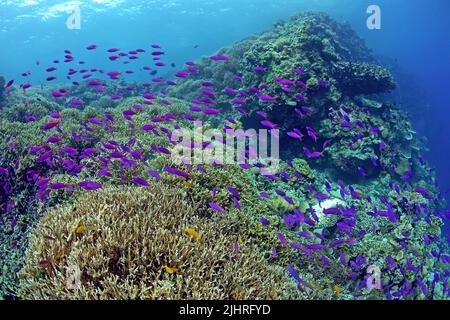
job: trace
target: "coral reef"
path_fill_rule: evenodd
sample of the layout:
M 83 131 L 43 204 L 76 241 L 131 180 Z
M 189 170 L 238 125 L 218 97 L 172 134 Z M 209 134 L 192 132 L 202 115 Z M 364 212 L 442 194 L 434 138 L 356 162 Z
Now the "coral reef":
M 26 100 L 18 101 L 14 103 L 8 103 L 2 111 L 4 119 L 12 121 L 27 122 L 33 122 L 43 118 L 53 112 L 59 112 L 64 108 L 57 103 L 47 98 L 41 93 L 37 93 L 29 96 Z
M 339 89 L 343 91 L 347 95 L 351 97 L 359 95 L 366 95 L 379 93 L 391 90 L 395 88 L 395 83 L 393 78 L 389 71 L 379 66 L 372 66 L 367 64 L 346 62 L 339 62 L 334 65 L 332 73 L 337 82 Z
M 377 216 L 376 211 L 391 206 L 396 215 L 409 222 L 414 230 L 421 225 L 434 225 L 428 216 L 434 216 L 440 225 L 442 203 L 434 186 L 434 177 L 421 155 L 421 146 L 405 113 L 392 103 L 374 100 L 373 95 L 395 89 L 395 83 L 389 71 L 379 65 L 361 40 L 348 26 L 338 24 L 324 14 L 309 13 L 295 16 L 285 23 L 278 23 L 272 30 L 246 39 L 230 47 L 218 51 L 216 55 L 227 55 L 231 60 L 218 65 L 205 58 L 199 62 L 200 74 L 176 88 L 176 94 L 196 98 L 194 87 L 203 81 L 213 81 L 219 90 L 232 86 L 248 103 L 238 106 L 247 110 L 249 116 L 239 116 L 245 128 L 259 126 L 256 110 L 264 112 L 266 117 L 281 130 L 311 126 L 319 132 L 317 145 L 331 140 L 325 151 L 326 157 L 309 163 L 313 170 L 312 176 L 323 182 L 341 179 L 345 184 L 354 183 L 353 188 L 358 190 L 350 199 L 342 185 L 331 185 L 326 189 L 315 183 L 316 192 L 329 192 L 343 203 L 340 207 L 345 209 L 354 220 L 333 215 L 325 216 L 320 211 L 324 208 L 309 197 L 293 198 L 295 203 L 309 200 L 319 221 L 314 228 L 303 227 L 303 231 L 322 231 L 331 239 L 340 239 L 342 228 L 347 224 L 354 225 L 352 234 L 365 245 L 340 248 L 336 248 L 329 253 L 337 262 L 342 255 L 348 265 L 353 266 L 352 279 L 360 279 L 369 265 L 375 261 L 406 261 L 406 269 L 417 270 L 412 261 L 427 261 L 427 270 L 433 269 L 433 262 L 429 262 L 422 243 L 423 237 L 404 233 L 409 242 L 395 240 L 391 252 L 387 253 L 383 250 L 384 239 L 397 239 L 398 230 L 384 225 Z M 445 285 L 443 293 L 433 289 L 434 297 L 416 290 L 422 279 L 416 273 L 407 277 L 406 284 L 415 283 L 416 289 L 403 289 L 405 279 L 389 280 L 396 298 L 403 291 L 403 298 L 442 298 L 445 294 Z M 302 147 L 313 148 L 315 144 L 309 139 L 304 138 L 300 141 L 281 137 L 282 154 L 287 158 L 298 157 Z M 374 295 L 366 290 L 360 291 L 361 280 L 353 280 L 353 284 L 343 286 L 342 291 L 349 290 L 355 292 L 353 297 Z M 256 89 L 276 99 L 268 102 L 246 96 Z M 404 189 L 415 189 L 419 187 L 435 195 L 422 198 Z M 294 99 L 288 88 L 292 81 L 304 90 Z M 226 111 L 234 109 L 232 101 L 218 100 Z M 289 207 L 276 204 L 274 208 L 282 215 L 289 211 Z M 307 184 L 294 186 L 295 194 L 306 191 Z M 407 247 L 413 247 L 414 258 L 405 254 Z M 278 182 L 272 189 L 286 190 L 285 185 Z M 367 205 L 352 197 L 371 199 Z M 300 212 L 308 212 L 308 205 L 303 205 Z M 400 251 L 405 253 L 401 257 L 392 253 Z M 438 233 L 432 232 L 434 239 L 440 239 Z M 436 245 L 434 252 L 439 252 L 438 247 L 445 244 Z M 384 190 L 390 190 L 389 196 L 384 195 Z M 275 197 L 283 204 L 283 197 Z M 335 273 L 329 279 L 337 278 Z
M 49 210 L 31 239 L 26 265 L 20 275 L 22 283 L 21 296 L 28 299 L 274 299 L 299 297 L 294 282 L 284 276 L 281 268 L 272 265 L 250 246 L 239 217 L 225 217 L 221 215 L 210 218 L 198 216 L 195 212 L 195 204 L 189 203 L 182 191 L 155 186 L 150 189 L 128 188 L 112 188 L 80 195 L 72 205 Z M 67 288 L 68 268 L 73 265 L 81 270 L 80 288 Z M 193 236 L 186 232 L 186 227 L 195 230 L 199 235 Z M 233 243 L 239 239 L 239 251 L 235 252 Z
M 4 256 L 0 290 L 3 297 L 33 299 L 258 299 L 442 299 L 448 297 L 448 246 L 440 232 L 446 213 L 433 172 L 421 155 L 423 148 L 406 115 L 398 106 L 378 95 L 394 88 L 395 83 L 389 71 L 380 66 L 369 50 L 348 24 L 341 24 L 322 13 L 305 13 L 276 24 L 271 30 L 252 36 L 197 62 L 189 70 L 177 73 L 172 86 L 154 85 L 164 96 L 147 93 L 147 86 L 113 80 L 93 90 L 85 81 L 60 88 L 68 94 L 52 96 L 47 89 L 32 88 L 25 94 L 14 92 L 0 115 L 0 195 L 1 231 L 0 254 Z M 278 173 L 266 173 L 264 162 L 223 164 L 209 159 L 198 165 L 173 161 L 172 155 L 181 150 L 196 148 L 203 150 L 222 144 L 226 129 L 264 128 L 280 129 L 281 164 Z M 383 273 L 382 289 L 367 288 L 368 269 L 376 265 Z M 80 268 L 81 286 L 77 291 L 67 287 L 67 280 L 72 266 Z M 176 130 L 182 128 L 196 137 L 182 146 L 175 143 Z M 207 129 L 217 129 L 217 140 L 208 142 L 197 138 Z
M 191 80 L 181 84 L 175 89 L 181 98 L 191 97 L 197 92 L 195 88 L 202 78 L 212 80 L 218 89 L 223 89 L 234 86 L 237 81 L 244 91 L 250 87 L 259 88 L 262 84 L 274 83 L 274 77 L 284 78 L 300 81 L 298 85 L 308 85 L 314 94 L 313 102 L 308 100 L 308 89 L 304 92 L 303 97 L 300 101 L 292 100 L 292 95 L 287 94 L 280 90 L 280 84 L 274 86 L 266 93 L 280 97 L 267 111 L 272 115 L 278 114 L 278 118 L 288 121 L 293 107 L 308 104 L 313 113 L 319 112 L 323 113 L 330 104 L 334 104 L 343 97 L 341 91 L 345 91 L 345 95 L 354 96 L 361 94 L 379 93 L 393 88 L 394 83 L 389 71 L 377 65 L 375 60 L 361 38 L 359 38 L 349 25 L 338 24 L 327 15 L 319 13 L 307 13 L 294 16 L 284 23 L 280 23 L 270 31 L 246 39 L 228 48 L 220 50 L 217 54 L 224 54 L 232 57 L 227 63 L 218 65 L 207 59 L 200 61 L 199 74 Z M 319 80 L 326 80 L 331 88 L 327 91 L 320 88 L 317 82 Z M 265 68 L 265 72 L 254 72 L 255 65 Z M 232 79 L 237 73 L 243 78 L 238 81 Z M 298 74 L 291 73 L 294 68 L 303 71 Z M 259 102 L 251 100 L 253 105 Z M 318 89 L 322 94 L 317 95 Z

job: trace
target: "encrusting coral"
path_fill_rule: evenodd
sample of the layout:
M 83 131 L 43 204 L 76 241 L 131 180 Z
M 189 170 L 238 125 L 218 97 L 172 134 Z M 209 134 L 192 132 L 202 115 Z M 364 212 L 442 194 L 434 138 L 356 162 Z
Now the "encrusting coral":
M 49 210 L 31 237 L 26 266 L 20 274 L 22 284 L 21 297 L 27 299 L 263 299 L 298 298 L 295 285 L 282 268 L 270 264 L 253 248 L 249 246 L 239 220 L 225 215 L 220 215 L 210 218 L 196 216 L 194 205 L 186 200 L 183 192 L 159 187 L 146 188 L 111 188 L 79 195 L 73 204 Z M 70 266 L 77 266 L 81 272 L 81 283 L 79 289 L 69 289 L 67 284 L 71 274 L 67 271 Z M 195 231 L 194 235 L 187 233 L 188 227 Z

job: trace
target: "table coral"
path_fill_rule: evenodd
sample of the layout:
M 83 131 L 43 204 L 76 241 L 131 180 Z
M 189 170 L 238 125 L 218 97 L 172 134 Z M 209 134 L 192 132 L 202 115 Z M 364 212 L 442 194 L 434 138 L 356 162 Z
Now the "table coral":
M 181 191 L 154 187 L 150 189 L 128 188 L 112 188 L 80 195 L 72 205 L 62 206 L 49 210 L 36 231 L 32 233 L 30 247 L 27 256 L 27 263 L 20 276 L 22 282 L 21 297 L 37 299 L 231 299 L 275 299 L 296 297 L 295 285 L 283 275 L 283 269 L 269 264 L 259 253 L 247 245 L 246 235 L 241 230 L 240 225 L 225 216 L 206 218 L 197 215 L 193 206 Z M 78 266 L 81 271 L 81 284 L 79 289 L 68 289 L 67 284 L 67 268 L 72 265 Z M 193 237 L 184 230 L 188 227 L 199 233 L 199 238 Z M 240 239 L 238 254 L 233 251 L 233 241 Z M 285 280 L 277 282 L 277 273 Z

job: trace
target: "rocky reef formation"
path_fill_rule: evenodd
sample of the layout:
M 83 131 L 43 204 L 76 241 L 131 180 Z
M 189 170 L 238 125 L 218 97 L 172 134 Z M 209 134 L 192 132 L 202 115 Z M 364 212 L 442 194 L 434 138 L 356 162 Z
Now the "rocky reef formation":
M 123 93 L 122 99 L 111 100 L 85 85 L 64 87 L 70 94 L 61 101 L 38 89 L 30 90 L 23 104 L 21 92 L 15 92 L 1 114 L 0 207 L 2 220 L 0 253 L 4 258 L 0 287 L 3 297 L 74 299 L 161 298 L 200 299 L 272 299 L 440 299 L 448 297 L 448 247 L 441 233 L 444 218 L 448 216 L 436 187 L 433 172 L 421 156 L 421 146 L 405 113 L 391 102 L 379 100 L 376 95 L 394 88 L 395 84 L 390 72 L 379 65 L 363 42 L 347 24 L 341 24 L 322 13 L 306 13 L 276 24 L 271 30 L 248 38 L 216 53 L 218 59 L 204 58 L 197 62 L 189 77 L 184 73 L 163 97 L 144 98 L 122 89 L 136 84 L 115 83 L 108 87 L 110 93 Z M 252 167 L 236 164 L 205 163 L 200 166 L 173 163 L 170 156 L 172 146 L 170 124 L 195 132 L 194 118 L 208 128 L 224 129 L 224 120 L 234 129 L 279 127 L 282 161 L 278 176 L 262 175 L 259 164 Z M 80 268 L 81 290 L 73 290 L 66 287 L 67 269 L 72 266 Z M 367 287 L 368 269 L 375 266 L 381 271 L 381 288 Z M 67 110 L 68 101 L 75 98 L 89 102 Z M 205 82 L 213 87 L 205 101 Z M 215 109 L 197 110 L 212 105 Z
M 218 89 L 223 89 L 234 85 L 236 81 L 233 75 L 238 75 L 242 77 L 240 81 L 243 87 L 251 86 L 257 88 L 263 84 L 273 82 L 275 77 L 286 77 L 293 80 L 301 81 L 304 86 L 308 86 L 310 90 L 300 101 L 292 100 L 292 96 L 279 90 L 283 86 L 282 82 L 267 92 L 280 95 L 274 107 L 286 107 L 286 113 L 291 114 L 289 106 L 296 106 L 304 100 L 308 102 L 308 93 L 314 94 L 314 100 L 309 104 L 313 112 L 325 112 L 330 104 L 336 104 L 344 97 L 342 92 L 351 97 L 358 95 L 379 93 L 395 88 L 395 83 L 389 71 L 379 66 L 362 39 L 358 37 L 350 26 L 337 23 L 326 14 L 302 14 L 294 16 L 285 22 L 279 23 L 271 30 L 244 40 L 230 47 L 221 50 L 217 53 L 232 57 L 227 63 L 218 65 L 206 58 L 200 62 L 201 70 L 197 78 L 205 78 L 213 80 Z M 185 98 L 194 95 L 196 83 L 193 79 L 178 86 L 176 92 Z M 326 81 L 331 90 L 325 90 L 318 84 L 318 79 Z M 294 79 L 292 73 L 293 68 L 301 70 Z M 261 72 L 255 72 L 255 66 L 262 67 L 267 71 Z M 318 90 L 322 98 L 318 99 Z
M 186 81 L 179 85 L 174 93 L 181 97 L 196 98 L 196 87 L 204 79 L 214 82 L 217 90 L 223 90 L 228 87 L 233 87 L 237 84 L 245 91 L 257 89 L 269 83 L 275 84 L 265 91 L 266 95 L 278 97 L 275 102 L 265 103 L 255 98 L 246 98 L 249 106 L 248 114 L 253 115 L 256 110 L 261 110 L 282 129 L 309 126 L 319 126 L 320 130 L 327 131 L 330 127 L 327 118 L 330 114 L 337 115 L 341 106 L 345 104 L 347 110 L 365 110 L 366 106 L 360 103 L 354 98 L 361 95 L 369 95 L 385 92 L 396 87 L 390 72 L 379 65 L 363 42 L 348 25 L 338 24 L 326 14 L 316 14 L 300 14 L 283 23 L 278 23 L 272 30 L 246 39 L 230 47 L 221 50 L 217 53 L 230 56 L 230 60 L 223 64 L 215 64 L 210 60 L 205 58 L 199 64 L 200 73 L 190 81 Z M 369 154 L 358 150 L 345 156 L 355 169 L 362 164 L 358 156 L 364 155 L 366 167 L 369 167 Z M 282 152 L 296 156 L 301 147 L 291 143 L 290 139 L 282 139 Z M 276 78 L 292 80 L 305 89 L 301 94 L 293 95 L 283 80 L 275 81 Z M 349 143 L 352 132 L 330 132 L 323 137 L 334 135 L 336 139 Z M 258 116 L 250 116 L 242 120 L 246 127 L 261 126 L 256 120 Z M 224 108 L 231 108 L 228 101 L 218 99 L 218 104 Z M 342 168 L 339 155 L 331 167 Z M 394 123 L 395 119 L 387 119 L 395 126 L 402 124 Z M 306 142 L 306 147 L 313 147 Z M 363 140 L 361 144 L 370 143 Z

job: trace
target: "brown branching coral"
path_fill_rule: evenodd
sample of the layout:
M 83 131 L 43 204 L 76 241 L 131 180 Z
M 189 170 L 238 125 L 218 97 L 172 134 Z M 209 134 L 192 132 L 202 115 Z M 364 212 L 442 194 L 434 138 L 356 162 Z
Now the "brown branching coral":
M 294 284 L 283 268 L 270 265 L 250 243 L 241 229 L 242 221 L 232 213 L 207 218 L 196 215 L 195 209 L 181 191 L 159 187 L 146 188 L 112 188 L 81 194 L 71 206 L 53 208 L 47 213 L 31 236 L 26 265 L 20 274 L 22 284 L 21 297 L 28 299 L 264 299 L 300 298 Z M 71 274 L 67 269 L 75 265 L 81 272 L 81 286 L 77 289 L 71 289 L 66 285 Z M 191 228 L 200 234 L 199 238 L 186 232 L 186 228 Z M 235 253 L 235 240 L 240 244 Z

